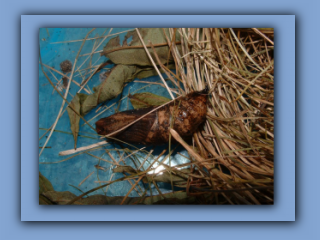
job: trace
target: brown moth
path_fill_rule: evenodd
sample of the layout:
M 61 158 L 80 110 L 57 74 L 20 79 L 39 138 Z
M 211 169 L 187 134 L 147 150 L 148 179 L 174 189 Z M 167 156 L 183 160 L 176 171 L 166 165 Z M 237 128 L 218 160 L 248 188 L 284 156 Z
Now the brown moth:
M 170 103 L 149 114 L 124 130 L 112 136 L 112 137 L 128 143 L 150 145 L 160 145 L 169 142 L 169 127 L 171 127 L 178 132 L 181 137 L 186 140 L 190 139 L 195 131 L 205 122 L 207 111 L 207 95 L 208 89 L 203 89 L 205 90 L 192 92 Z M 105 118 L 100 119 L 96 123 L 96 130 L 99 135 L 107 135 L 117 130 L 122 128 L 156 108 L 155 106 L 146 108 L 131 110 L 120 112 Z

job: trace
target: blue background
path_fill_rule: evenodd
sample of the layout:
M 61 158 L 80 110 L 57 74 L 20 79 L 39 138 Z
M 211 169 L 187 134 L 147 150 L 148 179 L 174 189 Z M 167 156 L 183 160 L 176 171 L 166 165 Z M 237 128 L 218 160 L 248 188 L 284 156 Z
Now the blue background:
M 319 128 L 315 128 L 319 118 L 319 111 L 315 111 L 318 101 L 319 83 L 314 73 L 318 68 L 319 49 L 313 47 L 319 38 L 317 24 L 319 20 L 319 1 L 302 2 L 298 1 L 269 1 L 263 5 L 253 1 L 196 2 L 197 5 L 177 3 L 171 1 L 149 2 L 140 5 L 135 2 L 123 1 L 106 6 L 105 1 L 91 1 L 86 4 L 66 1 L 43 2 L 30 0 L 23 2 L 7 2 L 5 7 L 1 8 L 1 28 L 8 36 L 0 38 L 2 49 L 1 67 L 3 67 L 1 82 L 3 87 L 1 96 L 2 110 L 5 114 L 1 119 L 1 144 L 3 165 L 1 174 L 2 194 L 10 197 L 1 197 L 1 234 L 5 239 L 38 238 L 54 239 L 58 238 L 75 237 L 79 239 L 100 236 L 116 237 L 120 233 L 120 237 L 150 237 L 158 239 L 164 235 L 174 237 L 182 236 L 187 239 L 203 237 L 224 237 L 240 239 L 281 239 L 285 238 L 296 239 L 319 239 L 318 222 L 319 207 L 316 205 L 319 197 L 317 175 L 319 169 L 318 144 Z M 37 122 L 36 118 L 37 114 L 37 64 L 38 60 L 36 35 L 38 30 L 22 29 L 22 34 L 28 31 L 32 47 L 26 43 L 24 50 L 30 49 L 29 55 L 25 56 L 34 67 L 20 87 L 20 75 L 18 61 L 20 57 L 20 14 L 65 14 L 69 13 L 86 14 L 126 14 L 130 13 L 141 14 L 171 13 L 200 14 L 296 14 L 296 48 L 297 130 L 296 134 L 297 150 L 294 145 L 294 76 L 290 69 L 292 64 L 294 51 L 286 48 L 286 43 L 281 40 L 276 33 L 276 77 L 282 81 L 288 74 L 291 81 L 283 87 L 276 83 L 276 109 L 287 109 L 283 115 L 280 111 L 277 121 L 286 123 L 285 128 L 280 128 L 280 122 L 276 133 L 281 139 L 277 139 L 276 152 L 280 154 L 279 162 L 291 161 L 296 151 L 296 222 L 271 222 L 203 223 L 118 223 L 34 223 L 20 222 L 20 217 L 37 218 L 38 214 L 32 210 L 38 208 L 45 212 L 52 212 L 58 208 L 37 206 L 37 190 L 34 190 L 37 181 L 32 177 L 32 171 L 37 171 Z M 77 207 L 69 208 L 59 208 L 63 211 L 57 211 L 64 220 L 75 215 L 86 218 L 93 211 L 99 211 L 107 218 L 116 220 L 128 216 L 141 221 L 141 208 L 125 208 L 120 212 L 120 208 L 99 207 L 81 208 Z M 188 19 L 195 23 L 194 18 L 178 16 L 168 22 L 168 16 L 158 17 L 158 23 L 179 26 L 180 21 L 190 27 Z M 292 179 L 286 180 L 282 172 L 276 172 L 276 191 L 278 195 L 280 181 L 286 183 L 284 191 L 292 192 L 294 185 Z M 72 23 L 59 15 L 58 19 L 49 22 L 45 27 L 73 27 L 84 22 Z M 198 217 L 204 220 L 218 215 L 224 220 L 217 208 L 202 207 Z M 200 18 L 201 26 L 223 25 L 232 18 L 207 22 Z M 233 212 L 243 211 L 242 216 L 238 216 L 238 220 L 246 220 L 250 207 L 233 207 Z M 182 211 L 175 207 L 165 207 L 180 219 L 189 208 Z M 23 126 L 21 152 L 19 144 L 20 134 L 20 100 L 22 100 L 21 113 Z M 154 208 L 148 208 L 149 214 L 159 221 L 162 214 Z M 20 96 L 27 84 L 30 84 L 28 96 Z M 99 23 L 114 26 L 121 22 L 117 20 Z M 132 23 L 132 16 L 122 18 L 126 25 Z M 21 74 L 28 73 L 28 65 L 21 65 Z M 288 23 L 284 21 L 276 21 L 275 28 Z M 87 21 L 81 27 L 98 26 Z M 282 200 L 276 196 L 274 210 Z M 19 178 L 20 154 L 22 155 L 21 170 L 21 179 Z M 282 220 L 294 219 L 294 215 L 284 216 Z M 146 26 L 153 23 L 148 20 L 139 26 Z M 268 27 L 271 20 L 266 18 L 264 27 Z M 253 22 L 261 27 L 255 19 L 246 26 L 251 27 Z M 261 207 L 255 206 L 256 213 L 260 214 Z M 20 179 L 27 181 L 25 186 L 22 181 L 20 194 Z M 22 197 L 28 192 L 30 201 Z M 26 206 L 30 207 L 31 211 L 23 212 Z M 289 208 L 292 213 L 292 202 L 289 202 Z M 25 155 L 28 148 L 32 153 Z M 276 218 L 282 212 L 278 209 Z M 30 26 L 30 22 L 25 22 L 25 26 Z M 290 24 L 293 18 L 288 17 Z M 42 20 L 35 23 L 46 23 Z M 279 146 L 282 141 L 285 146 Z M 115 209 L 117 214 L 111 213 Z

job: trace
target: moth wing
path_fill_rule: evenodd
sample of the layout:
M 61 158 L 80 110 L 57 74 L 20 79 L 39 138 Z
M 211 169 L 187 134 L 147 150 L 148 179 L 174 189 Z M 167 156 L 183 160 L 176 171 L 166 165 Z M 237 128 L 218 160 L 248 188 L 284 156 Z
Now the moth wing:
M 107 135 L 124 127 L 141 117 L 149 112 L 155 108 L 152 107 L 150 108 L 146 108 L 133 110 L 129 110 L 117 113 L 106 118 L 103 118 L 96 122 L 96 129 L 98 134 L 103 135 Z M 131 143 L 143 143 L 156 118 L 156 112 L 152 112 L 137 122 L 130 126 L 124 130 L 112 136 L 120 140 Z

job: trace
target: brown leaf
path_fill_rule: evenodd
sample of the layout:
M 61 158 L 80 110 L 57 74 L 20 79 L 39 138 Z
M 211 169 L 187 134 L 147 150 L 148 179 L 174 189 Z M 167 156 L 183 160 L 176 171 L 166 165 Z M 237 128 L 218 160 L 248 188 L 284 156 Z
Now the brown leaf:
M 80 116 L 79 116 L 81 108 L 80 101 L 81 96 L 80 94 L 76 94 L 76 95 L 73 99 L 70 104 L 73 108 L 72 110 L 69 106 L 67 109 L 67 110 L 69 117 L 71 126 L 71 130 L 73 134 L 74 140 L 74 149 L 76 149 L 78 132 L 79 132 L 79 126 Z M 73 109 L 74 109 L 79 113 L 77 114 L 76 114 Z
M 109 58 L 110 60 L 116 64 L 132 65 L 147 66 L 152 66 L 152 65 L 135 30 L 126 33 L 125 39 L 132 37 L 132 42 L 131 40 L 130 47 L 126 41 L 121 47 L 120 40 L 119 36 L 112 39 L 107 43 L 103 50 L 102 54 Z M 169 38 L 169 30 L 160 28 L 138 28 L 141 35 L 145 44 L 149 49 L 151 55 L 154 59 L 154 55 L 149 42 L 150 41 L 155 48 L 158 56 L 162 64 L 166 63 L 168 59 L 169 45 L 168 47 L 166 36 L 165 38 L 164 31 Z M 180 35 L 177 31 L 176 36 L 176 42 L 180 43 Z M 173 58 L 171 54 L 168 61 L 173 61 Z M 177 45 L 179 50 L 181 51 L 180 45 Z
M 124 173 L 124 172 L 132 174 L 137 173 L 142 171 L 136 170 L 130 166 L 118 166 L 112 170 L 114 171 L 112 172 L 117 173 Z
M 66 204 L 67 203 L 76 197 L 76 195 L 68 191 L 59 192 L 57 191 L 49 191 L 41 194 L 51 201 L 57 204 L 62 205 Z M 77 202 L 76 200 L 75 204 L 79 204 L 78 200 Z
M 53 191 L 54 189 L 50 181 L 41 174 L 41 172 L 39 172 L 39 194 L 44 193 L 42 192 Z
M 196 199 L 195 197 L 189 197 L 185 191 L 175 191 L 177 192 L 158 195 L 154 195 L 151 197 L 139 198 L 141 197 L 127 197 L 124 203 L 124 205 L 140 204 L 144 204 L 148 205 L 153 204 L 187 204 L 194 203 Z M 61 205 L 65 205 L 67 202 L 76 197 L 77 196 L 68 191 L 61 192 L 53 191 L 49 191 L 40 196 L 40 204 L 45 205 L 56 204 Z M 110 197 L 102 195 L 93 195 L 88 197 L 80 199 L 72 205 L 119 205 L 124 198 L 120 196 Z

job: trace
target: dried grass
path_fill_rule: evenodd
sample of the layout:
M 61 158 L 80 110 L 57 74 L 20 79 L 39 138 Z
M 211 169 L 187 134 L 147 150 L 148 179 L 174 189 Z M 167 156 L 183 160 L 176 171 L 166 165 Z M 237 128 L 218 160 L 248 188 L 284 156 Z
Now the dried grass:
M 186 190 L 205 194 L 206 191 L 228 190 L 228 194 L 220 194 L 221 200 L 213 199 L 211 203 L 222 204 L 226 201 L 231 204 L 273 204 L 274 144 L 274 103 L 274 84 L 273 73 L 274 69 L 273 54 L 273 31 L 260 29 L 194 29 L 170 29 L 171 33 L 178 31 L 182 37 L 182 53 L 178 52 L 173 42 L 171 47 L 177 68 L 176 72 L 183 81 L 185 88 L 185 93 L 203 89 L 205 85 L 210 87 L 209 105 L 206 125 L 203 131 L 197 133 L 194 137 L 193 146 L 185 146 L 189 153 L 197 162 L 206 161 L 205 166 L 210 173 L 210 184 L 202 179 L 189 176 L 189 188 L 194 183 L 201 186 L 201 188 Z M 202 172 L 196 166 L 194 172 Z M 250 189 L 245 191 L 239 189 Z

